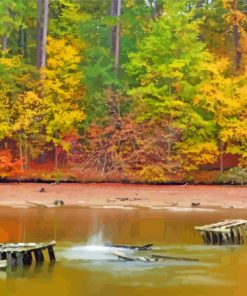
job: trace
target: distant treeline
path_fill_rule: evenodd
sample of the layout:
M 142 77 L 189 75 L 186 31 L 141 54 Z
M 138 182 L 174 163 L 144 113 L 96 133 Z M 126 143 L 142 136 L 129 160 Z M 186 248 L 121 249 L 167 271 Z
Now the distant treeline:
M 0 0 L 0 35 L 1 39 L 0 62 L 0 172 L 2 178 L 15 175 L 24 176 L 34 169 L 37 175 L 41 169 L 56 171 L 65 169 L 67 173 L 75 171 L 90 180 L 97 176 L 112 176 L 112 179 L 148 182 L 168 182 L 189 179 L 211 164 L 219 163 L 218 171 L 223 172 L 225 154 L 237 156 L 239 166 L 245 169 L 247 162 L 247 5 L 245 0 L 89 0 L 85 1 L 71 0 Z

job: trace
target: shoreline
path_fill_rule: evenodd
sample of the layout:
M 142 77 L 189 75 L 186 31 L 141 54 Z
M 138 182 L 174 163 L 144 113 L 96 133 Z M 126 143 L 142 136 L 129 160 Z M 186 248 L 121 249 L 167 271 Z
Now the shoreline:
M 183 209 L 188 208 L 201 210 L 205 209 L 222 208 L 236 208 L 247 209 L 247 187 L 243 186 L 229 185 L 156 185 L 132 184 L 110 183 L 90 183 L 86 184 L 76 183 L 61 183 L 57 184 L 51 183 L 0 183 L 0 206 L 23 207 L 35 207 L 30 203 L 35 203 L 49 207 L 54 207 L 54 201 L 61 200 L 68 206 L 116 208 L 131 208 L 174 209 L 178 208 Z M 40 192 L 42 187 L 44 192 Z

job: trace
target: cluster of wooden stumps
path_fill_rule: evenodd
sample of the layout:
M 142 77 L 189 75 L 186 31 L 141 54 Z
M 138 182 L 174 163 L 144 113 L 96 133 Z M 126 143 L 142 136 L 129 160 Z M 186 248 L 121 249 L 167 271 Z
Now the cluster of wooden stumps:
M 54 251 L 54 247 L 56 243 L 54 240 L 48 243 L 38 243 L 40 244 L 32 243 L 0 244 L 0 267 L 19 267 L 31 265 L 34 258 L 37 263 L 42 263 L 44 260 L 44 256 L 43 251 L 47 250 L 50 261 L 54 261 L 56 260 Z
M 205 244 L 218 245 L 237 245 L 244 244 L 247 240 L 247 220 L 237 219 L 232 219 L 230 220 L 226 220 L 223 222 L 216 223 L 208 225 L 200 226 L 196 226 L 195 228 L 200 234 Z

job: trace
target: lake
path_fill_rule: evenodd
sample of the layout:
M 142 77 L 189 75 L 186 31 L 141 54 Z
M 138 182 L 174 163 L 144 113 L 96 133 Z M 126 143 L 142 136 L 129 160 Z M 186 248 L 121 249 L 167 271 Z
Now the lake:
M 65 206 L 57 208 L 43 208 L 35 207 L 26 209 L 5 207 L 0 207 L 0 242 L 41 242 L 55 239 L 57 243 L 55 249 L 57 260 L 55 264 L 50 263 L 46 254 L 46 262 L 42 265 L 35 265 L 22 269 L 10 270 L 0 270 L 0 295 L 8 296 L 55 295 L 63 296 L 96 295 L 149 295 L 195 295 L 199 296 L 208 295 L 246 295 L 247 246 L 203 246 L 200 235 L 194 230 L 194 226 L 217 222 L 225 219 L 238 218 L 247 219 L 247 210 L 226 209 L 207 211 L 198 210 L 190 211 L 179 211 L 140 209 L 97 209 Z M 150 243 L 155 244 L 155 249 L 151 253 L 200 259 L 198 262 L 185 262 L 181 261 L 161 263 L 129 262 L 122 262 L 116 261 L 111 248 L 103 247 L 103 243 L 140 245 Z M 140 252 L 132 254 L 128 251 L 130 255 L 148 254 L 151 252 Z

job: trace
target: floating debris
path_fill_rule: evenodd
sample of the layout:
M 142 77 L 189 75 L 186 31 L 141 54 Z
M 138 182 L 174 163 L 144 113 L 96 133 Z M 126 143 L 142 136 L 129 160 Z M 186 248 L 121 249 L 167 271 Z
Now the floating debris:
M 153 244 L 139 245 L 117 245 L 105 244 L 104 246 L 116 248 L 127 249 L 142 251 L 152 250 Z
M 200 261 L 197 259 L 180 257 L 174 257 L 162 255 L 153 254 L 150 256 L 131 256 L 127 255 L 122 252 L 118 251 L 113 252 L 113 254 L 118 257 L 118 259 L 126 261 L 133 261 L 152 262 L 156 262 L 175 261 L 184 261 L 195 262 Z

